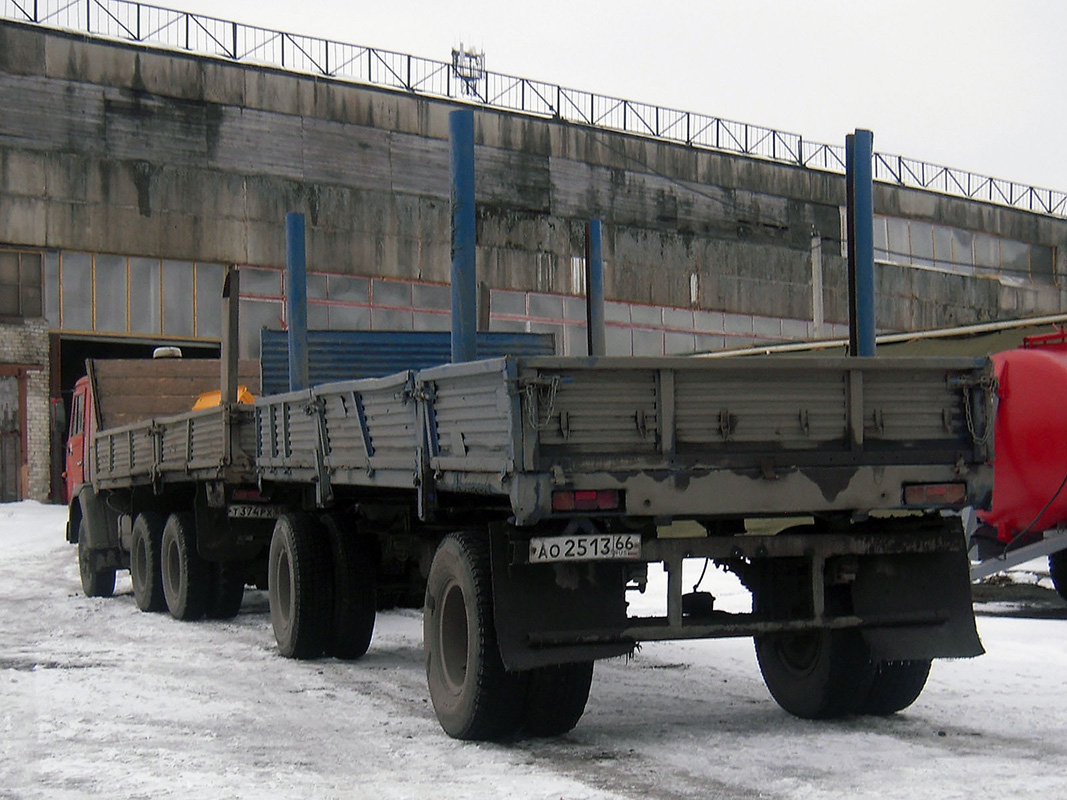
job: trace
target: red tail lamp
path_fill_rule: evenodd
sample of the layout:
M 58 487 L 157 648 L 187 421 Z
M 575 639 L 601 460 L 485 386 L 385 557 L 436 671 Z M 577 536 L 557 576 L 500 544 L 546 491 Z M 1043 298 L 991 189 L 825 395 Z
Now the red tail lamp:
M 947 507 L 957 507 L 965 505 L 967 494 L 966 483 L 959 482 L 951 483 L 925 484 L 911 484 L 903 486 L 903 498 L 905 506 L 922 507 L 940 506 Z
M 611 489 L 605 490 L 566 490 L 552 491 L 552 512 L 591 511 L 612 511 L 621 509 L 622 494 L 619 490 Z

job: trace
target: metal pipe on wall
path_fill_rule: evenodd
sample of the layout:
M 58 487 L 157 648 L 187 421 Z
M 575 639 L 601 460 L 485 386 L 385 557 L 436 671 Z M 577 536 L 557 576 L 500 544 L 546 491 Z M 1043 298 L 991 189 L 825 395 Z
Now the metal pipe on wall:
M 286 216 L 286 308 L 288 338 L 290 392 L 308 388 L 307 303 L 305 222 L 303 213 L 289 212 Z
M 590 356 L 606 356 L 605 299 L 603 259 L 602 226 L 601 220 L 590 220 L 586 226 L 586 288 L 587 334 L 588 352 Z
M 873 206 L 873 132 L 866 130 L 859 129 L 846 137 L 847 223 L 850 326 L 850 355 L 875 356 L 876 332 L 874 285 Z
M 477 293 L 476 262 L 474 144 L 473 110 L 465 109 L 449 112 L 450 149 L 450 191 L 452 215 L 451 278 L 452 362 L 473 361 L 476 357 Z

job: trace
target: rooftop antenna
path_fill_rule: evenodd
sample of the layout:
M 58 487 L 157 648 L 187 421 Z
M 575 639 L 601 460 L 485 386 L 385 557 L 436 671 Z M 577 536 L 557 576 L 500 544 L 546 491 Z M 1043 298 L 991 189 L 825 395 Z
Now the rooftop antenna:
M 485 76 L 485 53 L 472 48 L 466 49 L 461 41 L 458 48 L 453 48 L 451 52 L 452 58 L 452 70 L 456 77 L 462 82 L 465 94 L 474 97 L 481 97 L 478 86 Z

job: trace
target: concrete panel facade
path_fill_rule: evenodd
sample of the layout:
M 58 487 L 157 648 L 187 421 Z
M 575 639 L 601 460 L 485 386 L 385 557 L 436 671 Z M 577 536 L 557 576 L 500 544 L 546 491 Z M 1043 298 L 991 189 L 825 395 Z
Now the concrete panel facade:
M 0 21 L 0 247 L 281 268 L 284 263 L 284 214 L 295 209 L 308 217 L 308 268 L 321 282 L 351 279 L 344 304 L 312 298 L 312 324 L 438 330 L 446 326 L 450 251 L 447 118 L 454 105 L 409 94 Z M 846 190 L 842 176 L 515 114 L 477 109 L 476 116 L 478 278 L 492 286 L 492 327 L 555 332 L 561 353 L 584 353 L 584 319 L 573 307 L 586 219 L 603 219 L 609 354 L 683 352 L 842 333 L 848 320 L 842 218 Z M 993 235 L 1050 250 L 1053 278 L 1040 283 L 1001 274 L 982 277 L 888 262 L 877 265 L 877 324 L 882 330 L 914 330 L 1055 312 L 1067 309 L 1067 220 L 927 192 L 877 184 L 875 213 Z M 32 331 L 29 363 L 47 365 L 48 333 L 71 329 L 51 318 L 18 328 L 20 337 Z M 31 405 L 47 429 L 47 387 L 34 371 Z M 259 303 L 264 324 L 277 320 L 276 304 Z M 29 479 L 39 497 L 47 474 L 39 469 Z M 0 340 L 16 329 L 0 323 Z
M 0 243 L 274 267 L 284 263 L 282 220 L 287 210 L 303 210 L 309 219 L 309 264 L 329 272 L 441 283 L 449 278 L 447 103 L 256 67 L 96 40 L 3 21 L 0 25 L 0 170 Z M 479 276 L 496 288 L 569 294 L 572 257 L 582 254 L 583 223 L 589 216 L 604 219 L 608 298 L 620 301 L 802 320 L 812 318 L 811 236 L 820 236 L 826 320 L 846 321 L 840 206 L 845 202 L 842 177 L 518 115 L 478 110 L 476 114 Z M 878 327 L 892 330 L 980 321 L 1063 308 L 1060 290 L 964 279 L 912 268 L 881 266 Z M 876 193 L 877 213 L 922 219 L 1051 246 L 1063 241 L 1067 221 L 879 183 Z M 1064 251 L 1056 248 L 1056 275 L 1065 274 Z

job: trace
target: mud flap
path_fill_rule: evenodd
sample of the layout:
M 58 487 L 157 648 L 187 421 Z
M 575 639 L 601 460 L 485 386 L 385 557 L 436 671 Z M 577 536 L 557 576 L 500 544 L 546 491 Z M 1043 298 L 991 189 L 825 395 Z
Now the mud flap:
M 509 525 L 490 525 L 491 565 L 494 606 L 494 621 L 501 658 L 506 668 L 512 671 L 626 655 L 634 650 L 633 641 L 624 641 L 622 632 L 626 626 L 625 568 L 618 564 L 600 563 L 528 565 L 512 563 L 512 541 L 508 533 Z M 617 640 L 602 642 L 584 642 L 567 633 L 591 629 L 620 632 Z
M 985 652 L 977 633 L 972 603 L 969 563 L 962 534 L 959 551 L 884 555 L 873 555 L 861 559 L 853 590 L 854 611 L 859 618 L 927 613 L 935 615 L 939 621 L 933 625 L 864 628 L 862 632 L 876 660 L 887 661 L 940 658 L 975 657 Z
M 86 522 L 87 545 L 93 550 L 119 549 L 118 525 L 110 525 L 108 511 L 104 499 L 98 495 L 90 486 L 84 486 L 78 495 L 77 499 L 81 509 L 81 518 Z M 75 533 L 74 540 L 78 539 Z

